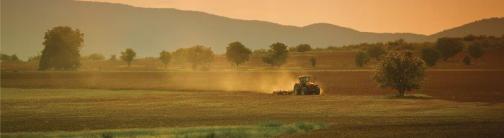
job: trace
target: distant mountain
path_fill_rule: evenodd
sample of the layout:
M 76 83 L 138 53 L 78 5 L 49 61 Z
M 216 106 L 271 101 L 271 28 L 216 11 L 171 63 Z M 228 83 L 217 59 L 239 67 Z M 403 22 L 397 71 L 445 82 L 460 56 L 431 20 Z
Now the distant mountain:
M 504 17 L 499 17 L 501 18 L 493 18 L 485 19 L 466 24 L 459 27 L 457 27 L 450 29 L 431 35 L 430 37 L 434 38 L 447 37 L 463 37 L 471 34 L 476 35 L 483 35 L 500 36 L 504 35 Z
M 126 48 L 132 48 L 136 50 L 139 56 L 157 56 L 161 50 L 174 50 L 178 48 L 193 46 L 199 44 L 212 47 L 218 53 L 224 52 L 228 42 L 239 41 L 251 49 L 264 48 L 275 42 L 282 42 L 292 46 L 303 43 L 308 43 L 315 47 L 338 46 L 350 44 L 393 41 L 402 38 L 408 41 L 418 42 L 425 41 L 432 41 L 434 37 L 444 36 L 449 34 L 440 34 L 436 36 L 430 36 L 406 33 L 379 33 L 361 32 L 356 30 L 330 24 L 319 23 L 301 27 L 281 25 L 269 22 L 249 20 L 241 20 L 192 11 L 185 11 L 167 8 L 142 8 L 119 4 L 65 0 L 1 0 L 1 53 L 16 54 L 25 58 L 36 54 L 42 50 L 43 35 L 49 28 L 64 25 L 80 29 L 85 35 L 85 46 L 82 50 L 84 55 L 96 52 L 108 55 L 115 54 Z M 500 26 L 494 28 L 502 27 L 502 19 L 499 19 Z

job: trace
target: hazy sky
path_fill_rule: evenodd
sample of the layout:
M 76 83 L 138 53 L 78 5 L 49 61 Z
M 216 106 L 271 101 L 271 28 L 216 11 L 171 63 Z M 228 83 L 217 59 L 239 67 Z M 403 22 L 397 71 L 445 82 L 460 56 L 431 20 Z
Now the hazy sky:
M 504 0 L 92 0 L 127 4 L 139 7 L 172 8 L 187 10 L 201 11 L 209 13 L 238 19 L 259 20 L 268 21 L 288 25 L 303 26 L 315 23 L 323 22 L 352 28 L 360 31 L 375 32 L 408 32 L 424 34 L 430 34 L 477 20 L 490 17 L 504 17 Z

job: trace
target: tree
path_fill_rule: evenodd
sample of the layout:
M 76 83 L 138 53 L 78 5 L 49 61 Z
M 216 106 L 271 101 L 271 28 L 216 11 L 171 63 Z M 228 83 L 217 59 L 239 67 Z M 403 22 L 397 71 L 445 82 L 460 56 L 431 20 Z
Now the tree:
M 374 58 L 378 60 L 386 53 L 385 48 L 384 48 L 381 46 L 371 46 L 367 49 L 367 53 L 370 58 Z
M 438 50 L 434 48 L 426 47 L 427 48 L 423 48 L 421 52 L 422 52 L 421 54 L 421 58 L 425 61 L 426 65 L 431 67 L 435 65 L 436 65 L 437 61 L 441 58 L 441 56 Z
M 127 62 L 129 68 L 136 55 L 136 52 L 130 48 L 127 48 L 125 51 L 121 52 L 121 59 L 126 62 Z
M 77 29 L 72 29 L 71 27 L 63 26 L 59 26 L 53 28 L 45 33 L 43 45 L 45 46 L 42 52 L 41 58 L 39 64 L 39 70 L 55 69 L 59 70 L 61 69 L 68 70 L 72 70 L 77 69 L 80 65 L 80 49 L 84 40 L 83 38 L 84 34 Z
M 109 59 L 111 61 L 116 61 L 117 59 L 116 55 L 111 55 Z
M 301 44 L 297 46 L 296 46 L 295 50 L 298 52 L 302 52 L 311 51 L 312 49 L 312 47 L 308 44 Z
M 454 56 L 463 50 L 463 45 L 464 45 L 460 40 L 453 38 L 439 38 L 436 43 L 436 47 L 439 51 L 444 60 L 445 61 Z
M 271 66 L 278 67 L 286 63 L 287 58 L 288 56 L 288 52 L 287 47 L 285 44 L 281 43 L 275 43 L 271 45 L 270 44 L 270 48 L 265 56 L 262 58 L 263 62 L 264 62 L 271 65 Z
M 355 57 L 355 62 L 357 67 L 362 67 L 368 63 L 370 59 L 368 54 L 365 52 L 360 51 L 360 53 L 359 51 Z
M 312 57 L 310 59 L 311 66 L 314 68 L 316 67 L 316 62 L 317 64 L 316 59 L 317 58 Z
M 30 57 L 29 57 L 27 61 L 30 62 L 34 62 L 39 63 L 41 58 L 41 56 L 39 53 L 38 55 Z
M 466 65 L 471 65 L 471 58 L 469 56 L 465 56 L 463 59 L 463 63 Z
M 202 69 L 207 69 L 210 63 L 213 62 L 214 54 L 210 47 L 206 47 L 199 45 L 195 46 L 194 46 L 188 49 L 187 50 L 187 61 L 191 63 L 193 69 L 197 69 L 199 67 L 205 67 Z
M 239 42 L 232 42 L 234 43 L 230 43 L 226 49 L 226 56 L 227 60 L 231 62 L 238 67 L 241 64 L 249 60 L 250 56 L 252 53 L 252 51 Z
M 480 58 L 484 53 L 483 49 L 480 45 L 476 44 L 472 44 L 474 45 L 470 45 L 468 48 L 469 55 L 473 58 L 476 59 Z
M 171 60 L 171 56 L 170 52 L 164 51 L 164 50 L 160 53 L 160 57 L 159 58 L 164 65 L 164 68 L 166 68 L 168 64 L 169 64 Z
M 381 87 L 389 87 L 398 90 L 398 96 L 403 97 L 405 94 L 405 92 L 410 91 L 414 89 L 419 89 L 424 78 L 425 68 L 424 61 L 417 57 L 413 56 L 413 52 L 395 51 L 394 52 L 390 52 L 378 66 L 376 74 L 374 76 L 374 80 L 379 83 Z
M 91 54 L 87 57 L 88 59 L 98 61 L 106 59 L 104 58 L 106 57 L 101 54 L 97 53 L 92 53 L 94 54 Z
M 18 56 L 14 54 L 10 56 L 6 54 L 1 54 L 0 59 L 2 61 L 4 61 L 17 62 L 22 61 L 17 57 Z

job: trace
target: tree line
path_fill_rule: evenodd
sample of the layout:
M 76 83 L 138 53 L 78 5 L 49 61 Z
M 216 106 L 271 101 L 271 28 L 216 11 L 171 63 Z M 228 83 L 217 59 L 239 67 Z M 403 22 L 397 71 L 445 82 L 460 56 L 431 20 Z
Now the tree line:
M 440 59 L 445 61 L 464 51 L 465 55 L 463 62 L 465 64 L 470 65 L 472 60 L 480 58 L 484 53 L 485 49 L 504 46 L 504 38 L 488 36 L 476 36 L 470 35 L 462 38 L 440 38 L 434 43 L 409 43 L 401 39 L 400 40 L 384 43 L 366 43 L 355 45 L 344 46 L 340 48 L 331 47 L 314 49 L 308 44 L 301 44 L 293 47 L 289 47 L 283 43 L 278 42 L 270 45 L 268 49 L 257 49 L 253 51 L 240 42 L 233 42 L 228 44 L 225 55 L 228 61 L 236 68 L 248 61 L 252 55 L 260 56 L 263 62 L 273 67 L 279 67 L 286 63 L 288 57 L 290 52 L 302 52 L 324 50 L 350 50 L 355 49 L 359 50 L 355 56 L 355 65 L 358 67 L 366 66 L 370 60 L 380 61 L 390 50 L 418 50 L 420 54 L 420 58 L 425 62 L 427 66 L 434 66 Z M 59 26 L 51 29 L 45 33 L 43 42 L 44 48 L 41 54 L 30 58 L 29 61 L 39 61 L 39 70 L 74 70 L 80 67 L 80 59 L 93 60 L 104 60 L 106 56 L 96 53 L 85 56 L 80 56 L 80 50 L 84 41 L 84 34 L 80 30 L 65 26 Z M 199 45 L 187 48 L 179 48 L 172 52 L 166 51 L 161 51 L 158 58 L 165 68 L 172 62 L 179 63 L 189 63 L 193 69 L 208 69 L 214 58 L 215 54 L 210 47 Z M 137 56 L 134 49 L 128 48 L 121 52 L 118 58 L 113 54 L 109 60 L 123 60 L 129 68 Z M 16 55 L 8 55 L 2 54 L 1 61 L 19 61 Z M 312 57 L 307 59 L 311 66 L 315 67 L 317 63 L 316 58 Z

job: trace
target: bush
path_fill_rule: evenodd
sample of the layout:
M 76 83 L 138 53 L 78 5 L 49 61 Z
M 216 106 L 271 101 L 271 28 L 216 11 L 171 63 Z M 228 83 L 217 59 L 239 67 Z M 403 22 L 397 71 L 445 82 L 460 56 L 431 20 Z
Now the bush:
M 312 47 L 308 44 L 301 44 L 297 46 L 296 46 L 295 50 L 297 51 L 295 52 L 302 52 L 311 51 L 312 49 Z
M 287 47 L 285 44 L 281 43 L 275 43 L 271 45 L 270 48 L 267 53 L 262 59 L 266 64 L 270 64 L 271 66 L 278 67 L 286 63 L 287 58 L 288 56 L 288 52 Z
M 355 62 L 357 67 L 362 67 L 368 63 L 369 61 L 369 57 L 367 53 L 360 51 L 362 52 L 357 53 L 356 57 L 355 58 Z
M 469 56 L 465 56 L 463 60 L 463 63 L 466 65 L 471 65 L 471 58 Z
M 450 58 L 454 56 L 463 50 L 463 46 L 464 44 L 459 39 L 453 38 L 439 38 L 436 43 L 436 47 L 439 51 L 441 54 L 441 55 L 445 61 Z
M 421 58 L 425 61 L 426 65 L 431 66 L 437 65 L 436 64 L 438 60 L 439 60 L 441 56 L 439 52 L 440 51 L 436 51 L 438 50 L 434 48 L 423 48 L 421 52 Z
M 398 96 L 403 97 L 406 91 L 410 91 L 414 89 L 419 89 L 423 80 L 424 76 L 425 68 L 424 64 L 425 64 L 423 60 L 419 58 L 414 56 L 411 52 L 405 52 L 395 51 L 388 54 L 380 64 L 378 65 L 376 74 L 374 76 L 374 81 L 378 82 L 381 87 L 389 87 L 398 90 Z
M 484 52 L 483 49 L 480 45 L 474 44 L 472 46 L 471 44 L 468 48 L 469 55 L 473 58 L 477 59 L 481 57 L 482 56 Z
M 385 48 L 384 48 L 381 46 L 371 46 L 367 49 L 367 53 L 369 57 L 374 58 L 378 60 L 380 60 L 381 57 L 385 54 L 386 54 L 386 52 Z

